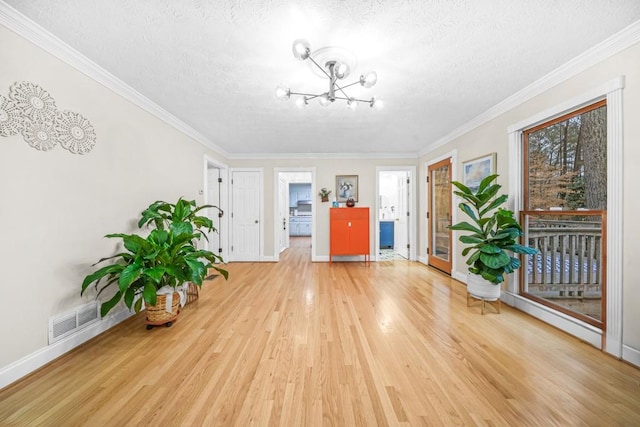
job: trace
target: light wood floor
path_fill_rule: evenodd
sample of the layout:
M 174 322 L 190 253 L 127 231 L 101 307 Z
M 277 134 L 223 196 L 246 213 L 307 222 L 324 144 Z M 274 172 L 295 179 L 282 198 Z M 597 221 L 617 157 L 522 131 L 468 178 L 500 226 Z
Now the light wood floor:
M 0 391 L 0 425 L 37 426 L 102 425 L 268 425 L 299 426 L 468 425 L 517 426 L 588 425 L 599 426 L 640 425 L 640 371 L 505 305 L 501 314 L 480 315 L 479 308 L 467 308 L 463 285 L 418 263 L 395 261 L 372 263 L 368 268 L 362 263 L 310 263 L 309 239 L 294 239 L 295 248 L 286 251 L 278 264 L 237 263 L 229 265 L 230 281 L 219 278 L 204 285 L 198 301 L 187 306 L 173 327 L 146 331 L 142 314 L 130 319 L 23 380 Z

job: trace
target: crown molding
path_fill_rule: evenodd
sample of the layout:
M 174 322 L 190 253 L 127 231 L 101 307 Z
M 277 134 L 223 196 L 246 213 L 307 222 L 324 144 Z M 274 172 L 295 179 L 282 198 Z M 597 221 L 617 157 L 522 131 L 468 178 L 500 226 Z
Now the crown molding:
M 640 42 L 640 20 L 635 22 L 601 42 L 534 82 L 477 116 L 465 124 L 429 145 L 419 152 L 420 157 L 424 156 L 435 149 L 452 141 L 518 106 L 593 66 L 633 45 Z
M 418 159 L 418 153 L 398 152 L 400 153 L 231 153 L 227 158 L 235 160 L 297 160 L 312 159 L 316 160 L 321 159 Z
M 176 117 L 88 58 L 42 27 L 6 3 L 0 0 L 0 23 L 9 29 L 97 82 L 173 127 L 190 138 L 224 156 L 228 156 L 228 153 L 199 132 Z

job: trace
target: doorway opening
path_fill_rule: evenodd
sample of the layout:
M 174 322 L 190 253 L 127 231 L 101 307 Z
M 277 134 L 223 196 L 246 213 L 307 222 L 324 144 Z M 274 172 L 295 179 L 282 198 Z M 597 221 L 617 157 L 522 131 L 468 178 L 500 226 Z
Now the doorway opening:
M 277 261 L 281 253 L 292 247 L 306 247 L 311 248 L 310 252 L 313 260 L 313 250 L 315 239 L 313 231 L 315 227 L 315 187 L 314 180 L 315 170 L 311 168 L 294 168 L 290 169 L 275 169 L 276 200 L 274 201 L 275 211 L 274 238 L 275 245 L 274 254 Z
M 228 170 L 226 166 L 211 159 L 205 156 L 204 166 L 205 170 L 204 178 L 204 189 L 203 193 L 205 205 L 212 205 L 215 207 L 207 209 L 207 215 L 213 222 L 215 231 L 207 234 L 208 241 L 203 238 L 202 243 L 208 250 L 221 256 L 225 262 L 229 262 L 228 241 L 228 218 L 227 214 L 228 206 Z
M 415 245 L 413 241 L 414 235 L 412 231 L 415 201 L 414 181 L 415 167 L 386 167 L 378 169 L 377 174 L 376 227 L 376 260 L 381 261 L 391 261 L 399 259 L 411 260 L 415 259 L 414 251 Z

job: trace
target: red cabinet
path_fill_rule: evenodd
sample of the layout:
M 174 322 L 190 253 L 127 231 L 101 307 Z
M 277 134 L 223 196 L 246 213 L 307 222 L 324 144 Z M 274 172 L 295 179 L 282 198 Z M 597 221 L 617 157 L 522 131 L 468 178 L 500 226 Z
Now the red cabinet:
M 330 264 L 334 255 L 363 255 L 365 263 L 369 261 L 370 248 L 369 207 L 354 207 L 352 208 L 330 208 Z

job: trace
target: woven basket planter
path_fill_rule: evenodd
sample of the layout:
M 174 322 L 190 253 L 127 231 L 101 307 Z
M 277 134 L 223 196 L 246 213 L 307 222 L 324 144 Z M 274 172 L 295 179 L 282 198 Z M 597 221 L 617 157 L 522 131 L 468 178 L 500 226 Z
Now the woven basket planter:
M 152 306 L 146 306 L 147 316 L 147 325 L 162 325 L 175 320 L 178 316 L 180 312 L 180 295 L 174 291 L 171 308 L 171 312 L 166 312 L 166 295 L 157 295 L 156 305 Z

